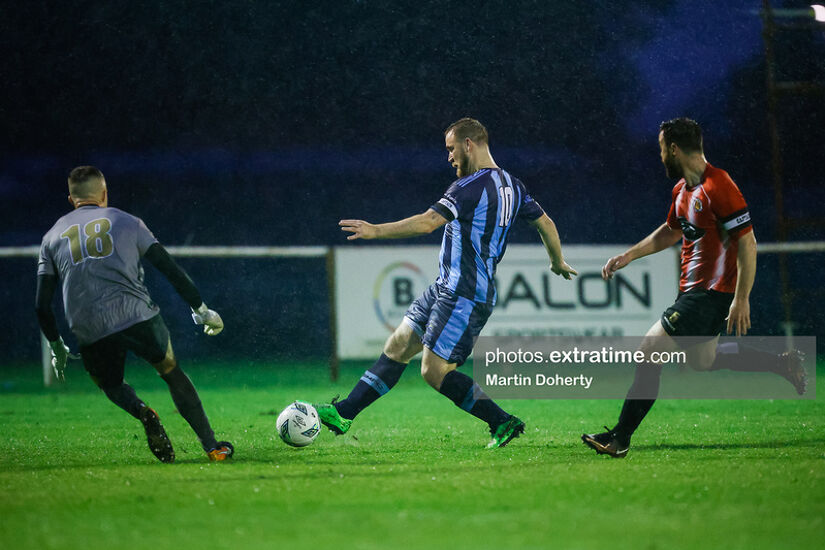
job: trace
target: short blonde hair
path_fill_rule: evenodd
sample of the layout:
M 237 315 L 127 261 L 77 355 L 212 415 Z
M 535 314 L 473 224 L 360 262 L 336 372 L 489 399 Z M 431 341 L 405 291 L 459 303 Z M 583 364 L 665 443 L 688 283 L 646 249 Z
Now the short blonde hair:
M 476 143 L 488 145 L 489 141 L 487 129 L 476 119 L 465 117 L 451 124 L 444 132 L 445 135 L 452 131 L 457 140 L 463 140 L 467 138 Z

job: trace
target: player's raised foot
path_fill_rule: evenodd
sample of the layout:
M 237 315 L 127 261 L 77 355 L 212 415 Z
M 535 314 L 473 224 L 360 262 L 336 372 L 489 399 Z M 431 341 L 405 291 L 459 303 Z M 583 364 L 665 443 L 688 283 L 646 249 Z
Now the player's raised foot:
M 351 428 L 352 420 L 344 418 L 339 414 L 335 406 L 337 400 L 337 396 L 328 403 L 313 404 L 319 416 L 321 423 L 338 436 L 344 434 Z
M 793 350 L 782 353 L 779 357 L 780 363 L 775 372 L 787 380 L 792 384 L 799 395 L 803 395 L 807 388 L 808 376 L 803 364 L 805 354 L 798 350 Z
M 629 449 L 630 438 L 621 437 L 613 430 L 611 430 L 605 426 L 606 432 L 595 434 L 584 434 L 580 437 L 586 445 L 593 449 L 599 454 L 606 454 L 614 458 L 625 458 Z
M 234 454 L 234 447 L 229 441 L 218 441 L 216 447 L 208 451 L 207 454 L 210 461 L 223 461 L 231 458 Z
M 499 425 L 495 429 L 491 428 L 492 440 L 488 443 L 487 448 L 492 449 L 506 446 L 511 440 L 517 437 L 524 432 L 525 424 L 522 420 L 515 416 L 511 415 L 510 419 Z
M 145 406 L 140 409 L 140 420 L 143 425 L 146 434 L 149 447 L 151 451 L 160 462 L 169 463 L 174 462 L 175 454 L 171 443 L 164 429 L 156 412 L 150 408 Z

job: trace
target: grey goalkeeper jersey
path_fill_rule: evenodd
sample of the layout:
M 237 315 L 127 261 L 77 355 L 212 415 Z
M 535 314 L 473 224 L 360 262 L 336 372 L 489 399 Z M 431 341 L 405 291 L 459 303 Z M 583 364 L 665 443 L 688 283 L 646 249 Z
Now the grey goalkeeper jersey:
M 141 219 L 115 208 L 103 208 L 95 206 L 82 206 L 59 219 L 43 238 L 38 265 L 38 275 L 56 275 L 61 281 L 65 315 L 69 325 L 81 345 L 88 345 L 158 314 L 159 308 L 153 303 L 144 283 L 144 272 L 139 259 L 157 240 Z

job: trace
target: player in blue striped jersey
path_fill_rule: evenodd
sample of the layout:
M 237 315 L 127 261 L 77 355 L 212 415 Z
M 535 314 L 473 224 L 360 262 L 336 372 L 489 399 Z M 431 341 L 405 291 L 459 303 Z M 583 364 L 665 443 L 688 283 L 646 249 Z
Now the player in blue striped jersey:
M 503 446 L 524 431 L 524 422 L 502 410 L 466 375 L 455 369 L 465 361 L 496 302 L 495 269 L 504 255 L 511 227 L 517 219 L 524 219 L 538 230 L 551 262 L 550 271 L 567 279 L 578 273 L 563 260 L 560 240 L 554 223 L 530 196 L 522 182 L 497 166 L 490 153 L 487 130 L 476 119 L 464 118 L 449 126 L 445 132 L 448 161 L 455 168 L 458 178 L 426 212 L 392 223 L 372 224 L 362 220 L 342 220 L 339 224 L 349 235 L 347 240 L 402 238 L 428 234 L 446 224 L 441 248 L 439 278 L 408 308 L 403 321 L 389 338 L 379 359 L 362 377 L 344 401 L 315 405 L 323 423 L 337 434 L 346 432 L 356 415 L 395 385 L 410 360 L 423 350 L 421 375 L 435 389 L 449 398 L 459 407 L 488 423 L 492 437 L 490 448 Z

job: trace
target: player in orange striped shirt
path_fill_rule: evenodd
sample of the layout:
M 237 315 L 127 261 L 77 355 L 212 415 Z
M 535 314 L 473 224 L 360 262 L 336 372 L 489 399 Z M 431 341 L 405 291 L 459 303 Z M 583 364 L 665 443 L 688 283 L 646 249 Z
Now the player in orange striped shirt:
M 716 370 L 723 369 L 774 372 L 791 382 L 800 395 L 806 391 L 807 378 L 800 353 L 794 352 L 778 355 L 735 343 L 717 344 L 722 328 L 739 336 L 746 334 L 751 325 L 749 299 L 756 271 L 756 242 L 747 205 L 742 194 L 727 172 L 711 165 L 704 156 L 702 133 L 699 124 L 688 118 L 679 118 L 662 123 L 659 135 L 660 154 L 668 177 L 677 180 L 667 221 L 647 237 L 623 253 L 608 260 L 601 273 L 606 280 L 634 260 L 669 248 L 682 239 L 679 293 L 676 301 L 648 331 L 641 346 L 647 357 L 653 351 L 674 351 L 681 348 L 672 337 L 690 336 L 707 339 L 686 350 L 691 367 L 697 370 Z M 658 394 L 662 364 L 637 364 L 633 385 L 629 390 L 616 426 L 603 433 L 582 435 L 583 442 L 599 453 L 622 459 L 627 454 L 631 437 L 652 406 Z

